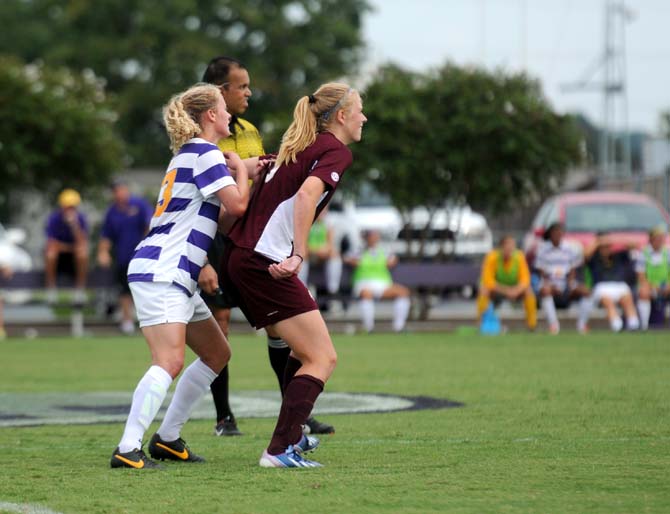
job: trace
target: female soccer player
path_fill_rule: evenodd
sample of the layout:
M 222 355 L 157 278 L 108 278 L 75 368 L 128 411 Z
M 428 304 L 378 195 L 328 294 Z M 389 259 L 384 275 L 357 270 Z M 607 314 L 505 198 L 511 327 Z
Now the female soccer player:
M 362 111 L 362 102 L 358 93 L 345 84 L 329 83 L 321 86 L 314 94 L 300 98 L 294 112 L 294 120 L 284 135 L 275 165 L 265 177 L 257 181 L 248 210 L 234 225 L 229 234 L 233 243 L 227 251 L 222 269 L 224 284 L 236 290 L 241 308 L 251 324 L 257 328 L 270 327 L 292 348 L 286 368 L 282 406 L 270 444 L 261 456 L 260 465 L 264 467 L 315 467 L 321 464 L 302 458 L 302 452 L 314 449 L 319 441 L 315 438 L 302 435 L 302 428 L 336 363 L 336 354 L 325 323 L 314 300 L 297 275 L 306 255 L 309 230 L 314 220 L 330 200 L 344 172 L 353 160 L 347 145 L 360 140 L 363 125 L 367 120 Z
M 161 426 L 151 440 L 148 450 L 153 458 L 195 462 L 205 460 L 192 453 L 180 435 L 181 428 L 189 417 L 193 407 L 209 388 L 211 383 L 230 358 L 230 346 L 201 297 L 195 293 L 199 271 L 205 262 L 207 250 L 217 229 L 221 203 L 229 214 L 240 216 L 245 212 L 249 198 L 247 165 L 234 153 L 223 155 L 216 145 L 217 140 L 229 136 L 229 114 L 219 89 L 212 85 L 197 85 L 171 98 L 162 112 L 174 155 L 166 171 L 148 234 L 138 245 L 128 268 L 128 278 L 140 325 L 152 355 L 152 365 L 140 381 L 134 393 L 131 408 L 122 438 L 111 458 L 111 467 L 150 468 L 158 467 L 141 449 L 143 436 L 159 409 L 173 380 L 183 368 L 185 345 L 189 346 L 199 357 L 183 373 Z M 234 179 L 229 170 L 236 172 Z

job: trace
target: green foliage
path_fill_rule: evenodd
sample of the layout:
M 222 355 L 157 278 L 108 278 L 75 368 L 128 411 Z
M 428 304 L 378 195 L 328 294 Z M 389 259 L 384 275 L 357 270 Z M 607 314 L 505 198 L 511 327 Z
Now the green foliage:
M 219 438 L 212 436 L 213 420 L 187 422 L 183 434 L 193 450 L 209 459 L 201 466 L 167 462 L 165 471 L 142 473 L 109 469 L 109 458 L 123 431 L 123 424 L 0 428 L 0 502 L 40 504 L 59 512 L 133 513 L 272 512 L 382 513 L 583 512 L 670 512 L 670 497 L 666 472 L 670 465 L 667 387 L 667 371 L 670 364 L 666 332 L 579 335 L 563 332 L 558 336 L 518 333 L 493 338 L 436 333 L 333 336 L 340 358 L 326 391 L 368 392 L 448 398 L 466 403 L 463 408 L 392 413 L 318 416 L 336 426 L 336 434 L 324 438 L 314 458 L 326 465 L 321 470 L 269 470 L 258 467 L 257 461 L 274 427 L 274 419 L 238 419 L 243 437 Z M 0 392 L 99 391 L 127 391 L 128 397 L 151 361 L 145 345 L 137 338 L 67 338 L 9 339 L 3 342 L 3 373 L 0 377 Z M 255 335 L 232 334 L 231 393 L 243 390 L 277 390 L 277 383 L 267 363 L 267 351 Z
M 363 41 L 360 32 L 362 15 L 368 7 L 366 0 L 106 0 L 89 1 L 80 0 L 3 0 L 0 4 L 0 17 L 3 21 L 3 29 L 0 33 L 0 52 L 14 53 L 29 61 L 37 59 L 78 69 L 90 69 L 107 80 L 107 88 L 116 95 L 120 129 L 135 165 L 162 165 L 169 156 L 167 140 L 160 120 L 160 107 L 175 93 L 200 80 L 208 61 L 216 55 L 228 55 L 239 59 L 247 65 L 256 92 L 248 119 L 257 123 L 261 120 L 267 148 L 274 148 L 292 113 L 292 107 L 300 94 L 306 93 L 321 83 L 355 71 Z
M 52 68 L 37 64 L 26 65 L 12 58 L 0 57 L 0 176 L 0 180 L 5 186 L 0 191 L 0 205 L 4 211 L 11 207 L 10 192 L 25 188 L 34 188 L 44 192 L 54 192 L 64 186 L 83 187 L 103 182 L 120 164 L 121 144 L 113 129 L 115 116 L 109 109 L 101 82 L 90 70 L 79 73 L 60 68 Z
M 366 91 L 364 108 L 369 120 L 364 130 L 364 142 L 356 147 L 356 171 L 361 175 L 372 169 L 371 179 L 379 190 L 388 193 L 396 206 L 403 212 L 422 204 L 430 209 L 449 203 L 468 203 L 473 207 L 499 213 L 540 195 L 544 195 L 560 184 L 567 167 L 579 158 L 579 136 L 572 121 L 553 112 L 543 95 L 538 83 L 523 74 L 490 73 L 480 69 L 464 68 L 449 64 L 427 74 L 415 74 L 390 65 L 381 68 Z

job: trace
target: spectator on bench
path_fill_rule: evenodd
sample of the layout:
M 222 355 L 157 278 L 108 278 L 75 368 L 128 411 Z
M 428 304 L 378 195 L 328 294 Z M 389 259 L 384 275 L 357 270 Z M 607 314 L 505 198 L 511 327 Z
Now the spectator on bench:
M 626 325 L 628 330 L 637 330 L 640 324 L 633 300 L 632 291 L 628 283 L 633 272 L 633 264 L 630 254 L 630 249 L 614 252 L 612 235 L 600 233 L 592 246 L 585 250 L 586 265 L 590 275 L 592 284 L 592 300 L 595 305 L 601 304 L 606 310 L 611 329 L 615 332 L 621 331 L 623 327 L 623 322 L 616 307 L 620 305 L 626 318 Z
M 558 334 L 560 329 L 556 308 L 567 308 L 573 299 L 580 298 L 580 306 L 577 327 L 578 332 L 584 333 L 588 330 L 586 322 L 590 309 L 589 288 L 577 281 L 577 270 L 582 263 L 582 254 L 563 240 L 564 229 L 562 224 L 557 222 L 549 226 L 544 235 L 546 242 L 539 248 L 535 262 L 535 267 L 541 275 L 540 291 L 541 305 L 544 311 L 549 327 L 549 333 Z
M 346 258 L 346 262 L 355 268 L 352 276 L 353 296 L 360 299 L 360 307 L 363 327 L 369 334 L 374 328 L 374 299 L 394 299 L 392 328 L 398 333 L 404 329 L 410 309 L 410 291 L 406 286 L 394 283 L 390 271 L 399 261 L 395 255 L 388 256 L 378 245 L 381 236 L 378 231 L 371 230 L 365 232 L 363 236 L 366 246 L 362 253 L 356 257 L 352 256 Z
M 45 254 L 45 286 L 47 290 L 47 301 L 54 304 L 57 300 L 56 279 L 58 273 L 74 275 L 75 283 L 75 291 L 73 299 L 74 303 L 83 303 L 85 299 L 85 290 L 88 267 L 89 235 L 89 228 L 87 220 L 84 214 L 77 209 L 82 199 L 76 190 L 67 188 L 58 195 L 58 208 L 49 215 L 46 225 L 46 232 L 47 240 Z
M 131 334 L 135 331 L 133 302 L 127 277 L 127 269 L 137 244 L 142 240 L 147 233 L 153 212 L 152 207 L 142 198 L 132 195 L 126 182 L 122 180 L 117 180 L 112 183 L 111 188 L 113 201 L 106 212 L 101 232 L 97 255 L 97 260 L 100 267 L 107 269 L 113 268 L 115 284 L 118 289 L 118 299 L 121 315 L 120 331 L 125 334 Z M 112 259 L 112 249 L 114 254 Z
M 649 321 L 652 308 L 652 302 L 659 302 L 663 308 L 664 301 L 670 297 L 670 257 L 668 249 L 665 245 L 667 231 L 665 226 L 661 225 L 651 229 L 649 235 L 649 244 L 641 251 L 636 263 L 636 269 L 638 284 L 638 301 L 637 305 L 640 318 L 641 329 L 646 330 L 649 325 Z
M 514 301 L 523 299 L 527 325 L 530 331 L 535 330 L 537 322 L 537 307 L 536 298 L 531 287 L 529 267 L 523 253 L 517 249 L 515 239 L 510 235 L 506 235 L 501 238 L 498 248 L 494 249 L 487 254 L 483 262 L 480 283 L 479 295 L 477 299 L 477 314 L 479 323 L 490 302 L 504 298 Z

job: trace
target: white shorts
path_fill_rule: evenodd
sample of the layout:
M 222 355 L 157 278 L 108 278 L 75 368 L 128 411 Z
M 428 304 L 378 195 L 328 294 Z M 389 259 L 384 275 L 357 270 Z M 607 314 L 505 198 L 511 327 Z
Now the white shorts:
M 392 284 L 388 281 L 376 279 L 360 280 L 354 284 L 352 292 L 355 297 L 359 297 L 362 290 L 367 289 L 371 291 L 375 299 L 379 299 L 383 294 Z
M 139 326 L 143 327 L 167 323 L 185 323 L 202 321 L 212 316 L 211 312 L 200 295 L 196 293 L 190 297 L 182 290 L 173 284 L 166 282 L 130 282 L 130 287 L 137 314 Z
M 622 298 L 628 294 L 632 294 L 630 287 L 624 282 L 601 282 L 596 284 L 592 292 L 592 296 L 595 302 L 599 302 L 604 297 L 610 298 L 615 302 L 619 302 Z

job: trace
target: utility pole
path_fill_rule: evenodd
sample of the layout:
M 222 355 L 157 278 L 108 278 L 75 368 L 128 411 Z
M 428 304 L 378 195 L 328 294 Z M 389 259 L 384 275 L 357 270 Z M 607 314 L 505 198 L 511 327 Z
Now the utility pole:
M 604 35 L 604 47 L 602 55 L 588 68 L 582 79 L 572 84 L 562 86 L 563 91 L 597 90 L 602 93 L 602 124 L 600 134 L 598 165 L 598 187 L 603 178 L 621 174 L 627 177 L 631 176 L 631 154 L 628 121 L 628 105 L 626 83 L 625 25 L 633 19 L 632 12 L 626 8 L 624 0 L 605 0 Z M 622 149 L 622 163 L 618 170 L 616 162 L 616 139 L 614 135 L 616 121 L 620 121 L 620 129 L 623 134 Z M 602 82 L 593 82 L 593 76 L 602 71 Z M 617 99 L 619 103 L 621 119 L 617 120 Z

